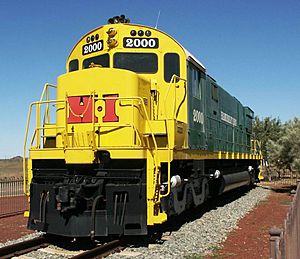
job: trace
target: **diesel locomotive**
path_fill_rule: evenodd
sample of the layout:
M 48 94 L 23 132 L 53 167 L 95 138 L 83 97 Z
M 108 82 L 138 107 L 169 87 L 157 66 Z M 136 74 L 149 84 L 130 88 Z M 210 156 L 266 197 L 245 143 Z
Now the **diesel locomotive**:
M 58 77 L 56 85 L 45 84 L 40 101 L 30 103 L 24 148 L 24 191 L 30 198 L 30 209 L 28 213 L 28 228 L 62 236 L 91 238 L 114 235 L 145 235 L 150 227 L 167 221 L 169 217 L 201 204 L 210 197 L 219 195 L 229 190 L 254 183 L 257 179 L 261 157 L 251 136 L 254 113 L 226 91 L 207 73 L 203 64 L 171 36 L 155 28 L 130 23 L 124 16 L 111 18 L 107 24 L 90 31 L 75 44 L 66 62 L 66 73 Z

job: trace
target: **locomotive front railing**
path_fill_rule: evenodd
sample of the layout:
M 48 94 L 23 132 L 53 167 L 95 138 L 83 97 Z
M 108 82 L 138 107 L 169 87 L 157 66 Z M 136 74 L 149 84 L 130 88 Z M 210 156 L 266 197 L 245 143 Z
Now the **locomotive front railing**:
M 29 130 L 31 126 L 31 115 L 34 107 L 36 107 L 36 119 L 35 128 L 34 128 L 30 143 L 30 148 L 35 147 L 33 148 L 40 149 L 41 147 L 41 131 L 45 129 L 45 127 L 41 125 L 41 118 L 40 120 L 41 112 L 41 105 L 46 104 L 46 108 L 45 115 L 47 111 L 47 107 L 51 104 L 57 105 L 59 103 L 63 103 L 66 101 L 64 100 L 47 100 L 45 101 L 34 102 L 30 104 L 28 113 L 27 118 L 27 122 L 25 132 L 23 150 L 23 166 L 24 188 L 24 193 L 28 193 L 29 189 L 28 191 L 27 185 L 28 179 L 26 161 L 28 156 L 27 155 L 28 150 L 27 149 L 27 145 L 29 134 Z M 53 125 L 53 129 L 61 128 L 65 128 L 63 127 L 59 127 L 55 125 Z M 36 142 L 35 144 L 33 143 Z
M 68 132 L 67 115 L 68 114 L 66 110 L 67 105 L 65 100 L 49 100 L 36 102 L 31 103 L 29 109 L 25 133 L 24 150 L 23 148 L 24 156 L 26 158 L 27 150 L 27 144 L 32 112 L 35 106 L 36 108 L 36 121 L 35 126 L 32 137 L 30 143 L 30 147 L 38 149 L 42 148 L 41 138 L 42 138 L 41 132 L 51 129 L 55 130 L 60 129 L 64 130 L 67 134 L 72 135 L 72 132 Z M 41 124 L 41 106 L 44 105 L 48 106 L 52 103 L 54 107 L 60 104 L 64 105 L 63 109 L 65 110 L 66 117 L 65 121 L 65 125 L 61 126 L 57 126 L 57 124 L 49 124 L 45 123 Z M 128 127 L 132 128 L 136 135 L 138 140 L 138 145 L 131 145 L 127 147 L 137 146 L 141 147 L 143 142 L 142 139 L 142 134 L 136 126 L 134 122 L 134 113 L 131 118 L 131 122 L 125 123 L 116 122 L 106 123 L 98 123 L 93 120 L 90 132 L 93 132 L 93 138 L 95 138 L 96 134 L 96 129 L 107 128 L 111 127 L 118 128 Z M 123 101 L 131 101 L 132 110 L 138 107 L 140 113 L 144 114 L 144 118 L 150 132 L 148 132 L 152 139 L 153 143 L 154 149 L 157 150 L 157 144 L 149 117 L 144 103 L 142 97 L 119 97 L 117 98 L 120 102 Z M 94 98 L 94 101 L 101 100 L 106 100 L 111 98 Z M 109 146 L 96 146 L 96 148 L 104 147 L 106 148 Z M 93 119 L 95 116 L 93 108 Z M 46 108 L 45 115 L 47 112 L 48 108 Z M 48 121 L 49 117 L 45 120 Z M 149 148 L 149 145 L 145 146 Z M 84 147 L 83 145 L 78 147 Z M 134 103 L 136 101 L 137 105 Z M 98 131 L 97 135 L 99 135 Z
M 75 134 L 72 132 L 68 132 L 68 108 L 69 106 L 67 98 L 64 100 L 43 100 L 40 101 L 31 103 L 29 108 L 25 133 L 23 154 L 24 153 L 23 167 L 25 168 L 25 159 L 27 156 L 27 145 L 29 130 L 31 123 L 31 116 L 35 107 L 36 112 L 36 119 L 32 137 L 30 143 L 31 148 L 39 149 L 43 148 L 41 140 L 44 137 L 41 133 L 51 129 L 56 132 L 60 129 L 67 134 L 65 135 L 75 138 Z M 138 142 L 136 145 L 134 139 L 131 141 L 132 145 L 126 147 L 135 148 L 133 147 L 141 148 L 141 147 L 154 149 L 157 153 L 157 143 L 154 134 L 149 116 L 143 98 L 139 97 L 125 97 L 103 98 L 99 98 L 94 95 L 92 97 L 92 104 L 99 100 L 106 101 L 104 100 L 114 99 L 120 101 L 120 107 L 122 107 L 122 102 L 129 100 L 132 112 L 132 115 L 129 121 L 124 123 L 116 122 L 106 123 L 95 122 L 95 107 L 92 111 L 92 120 L 91 127 L 89 131 L 92 135 L 91 138 L 96 139 L 96 131 L 99 138 L 101 129 L 102 128 L 113 128 L 116 130 L 126 127 L 130 127 L 134 132 Z M 136 120 L 134 111 L 137 108 L 148 126 L 149 131 L 148 134 L 152 137 L 153 147 L 143 144 L 143 134 L 137 127 L 134 122 Z M 64 110 L 65 117 L 65 121 L 64 125 L 59 126 L 55 123 L 49 125 L 50 120 L 49 105 L 56 107 L 60 105 L 60 108 Z M 98 145 L 92 146 L 93 149 L 106 148 L 117 148 L 112 146 L 102 146 L 98 141 Z M 41 117 L 42 106 L 46 106 L 44 113 L 44 120 Z M 42 96 L 42 98 L 47 91 L 45 86 Z M 66 148 L 75 148 L 71 145 L 63 147 Z M 78 147 L 84 148 L 84 147 L 88 148 L 91 146 L 79 146 Z
M 51 102 L 53 103 L 57 101 L 49 101 L 50 97 L 50 88 L 55 88 L 56 90 L 57 86 L 47 83 L 44 86 L 41 96 L 40 100 L 39 102 L 31 103 L 29 109 L 27 117 L 27 122 L 25 132 L 24 142 L 23 149 L 23 178 L 24 176 L 23 187 L 24 193 L 28 193 L 29 189 L 28 191 L 27 185 L 28 179 L 26 172 L 27 168 L 26 164 L 27 158 L 27 146 L 28 136 L 30 125 L 32 110 L 33 106 L 37 105 L 36 112 L 37 117 L 36 120 L 36 129 L 35 129 L 32 137 L 31 144 L 32 146 L 33 140 L 37 135 L 37 146 L 39 146 L 39 140 L 40 142 L 39 136 L 41 128 L 40 125 L 40 111 L 41 107 L 39 106 L 43 103 L 46 103 L 46 107 L 43 122 L 46 123 L 50 121 L 49 105 Z M 47 99 L 44 101 L 42 100 Z
M 159 201 L 159 195 L 161 177 L 160 172 L 160 164 L 158 152 L 158 147 L 153 126 L 148 113 L 149 107 L 145 107 L 148 103 L 145 98 L 137 97 L 113 97 L 99 98 L 92 94 L 91 99 L 93 106 L 91 117 L 92 122 L 76 126 L 76 130 L 83 135 L 90 134 L 92 140 L 89 145 L 76 147 L 73 145 L 66 145 L 67 141 L 64 141 L 63 137 L 64 133 L 68 141 L 69 137 L 74 137 L 72 123 L 68 123 L 70 108 L 67 95 L 64 100 L 43 100 L 43 98 L 38 102 L 34 102 L 30 104 L 24 142 L 24 162 L 26 157 L 28 136 L 31 120 L 32 113 L 35 107 L 36 119 L 34 129 L 30 144 L 30 152 L 38 151 L 43 149 L 48 150 L 75 150 L 77 149 L 90 151 L 94 151 L 102 149 L 131 149 L 134 147 L 140 149 L 147 149 L 150 157 L 149 161 L 151 170 L 150 172 L 155 191 L 150 195 L 155 203 Z M 99 137 L 103 128 L 111 128 L 115 131 L 123 127 L 130 127 L 137 138 L 137 144 L 132 141 L 130 146 L 106 146 L 101 143 Z M 130 108 L 132 116 L 124 116 L 120 122 L 105 122 L 95 121 L 96 110 L 95 103 L 98 101 L 106 101 L 110 99 L 118 100 L 120 105 L 118 107 L 120 114 L 128 113 Z M 42 132 L 48 129 L 53 129 L 56 144 L 49 147 L 45 145 L 45 141 L 48 135 L 42 137 Z M 24 164 L 24 192 L 29 194 L 28 184 L 31 176 L 29 164 L 27 172 Z M 51 118 L 49 110 L 50 105 L 56 107 L 56 111 L 55 116 L 58 117 L 54 124 L 49 124 Z M 171 158 L 169 156 L 168 182 L 170 182 L 170 162 Z M 165 128 L 169 144 L 170 142 L 170 132 Z M 44 114 L 44 119 L 41 119 L 42 114 Z M 93 141 L 98 137 L 98 142 Z M 44 111 L 43 107 L 46 107 L 44 113 L 41 111 Z M 170 186 L 167 191 L 170 192 Z M 44 141 L 40 140 L 45 137 Z M 43 153 L 35 153 L 41 155 Z M 127 101 L 129 103 L 124 105 Z M 136 124 L 138 122 L 143 122 Z M 169 148 L 170 151 L 170 143 Z
M 145 106 L 143 98 L 139 97 L 109 97 L 103 98 L 93 97 L 94 101 L 92 102 L 111 100 L 115 100 L 119 101 L 119 107 L 126 107 L 131 106 L 131 117 L 126 123 L 114 122 L 97 123 L 94 119 L 95 117 L 95 109 L 93 109 L 92 122 L 92 131 L 95 139 L 97 130 L 99 131 L 97 133 L 99 141 L 97 148 L 106 148 L 108 147 L 115 148 L 111 146 L 101 146 L 101 139 L 100 141 L 101 133 L 101 128 L 112 128 L 119 129 L 127 127 L 132 128 L 134 134 L 131 142 L 132 144 L 128 147 L 132 148 L 136 147 L 140 148 L 141 147 L 150 147 L 143 144 L 142 135 L 141 131 L 136 127 L 135 122 L 136 117 L 135 116 L 134 110 L 137 109 L 145 121 L 148 126 L 150 130 L 150 134 L 153 140 L 154 145 L 154 149 L 158 150 L 157 149 L 157 145 L 148 114 L 147 110 Z M 137 145 L 135 142 L 134 136 L 136 136 L 139 142 Z M 131 104 L 121 104 L 127 101 Z

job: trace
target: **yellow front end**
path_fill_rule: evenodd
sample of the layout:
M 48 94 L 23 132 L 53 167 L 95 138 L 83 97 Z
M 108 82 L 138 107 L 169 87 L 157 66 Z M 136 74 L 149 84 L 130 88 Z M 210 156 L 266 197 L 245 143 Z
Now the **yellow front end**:
M 58 80 L 58 99 L 64 99 L 67 101 L 58 106 L 57 113 L 57 124 L 65 126 L 57 129 L 56 146 L 64 149 L 66 162 L 83 164 L 88 163 L 94 163 L 96 158 L 95 152 L 98 150 L 111 150 L 113 157 L 122 157 L 129 152 L 138 149 L 142 151 L 145 146 L 143 134 L 147 122 L 146 117 L 149 112 L 149 107 L 148 103 L 150 90 L 150 85 L 145 81 L 140 79 L 137 74 L 129 71 L 123 70 L 100 68 L 93 68 L 63 75 Z M 144 152 L 134 154 L 140 158 L 146 157 Z

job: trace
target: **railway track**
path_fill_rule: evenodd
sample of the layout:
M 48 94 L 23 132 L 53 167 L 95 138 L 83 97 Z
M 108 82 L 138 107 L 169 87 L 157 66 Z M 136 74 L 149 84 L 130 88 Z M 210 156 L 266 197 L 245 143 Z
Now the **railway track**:
M 119 240 L 108 241 L 107 239 L 95 242 L 87 242 L 91 239 L 87 239 L 86 241 L 78 240 L 74 242 L 68 241 L 65 238 L 61 240 L 56 236 L 47 235 L 17 244 L 0 248 L 0 258 L 10 258 L 24 254 L 26 254 L 26 258 L 47 258 L 47 256 L 52 255 L 63 256 L 67 258 L 102 258 L 115 252 L 119 252 L 129 246 L 127 244 L 133 244 L 133 247 L 147 246 L 149 244 L 161 244 L 166 241 L 165 236 L 171 235 L 171 233 L 176 232 L 184 225 L 188 222 L 192 222 L 197 219 L 207 212 L 214 210 L 218 207 L 222 207 L 227 204 L 245 195 L 246 190 L 241 189 L 232 191 L 221 196 L 210 199 L 210 203 L 206 206 L 202 206 L 192 209 L 172 218 L 167 222 L 153 229 L 149 235 L 142 238 L 140 237 L 123 238 Z M 35 250 L 39 251 L 28 254 Z M 164 233 L 170 233 L 167 235 Z M 44 256 L 40 256 L 41 253 Z
M 0 219 L 4 218 L 11 217 L 19 215 L 24 214 L 25 210 L 26 211 L 25 209 L 23 210 L 17 211 L 5 213 L 0 213 Z
M 44 236 L 36 238 L 7 246 L 0 248 L 0 259 L 6 259 L 23 255 L 40 249 L 46 253 L 47 247 L 52 244 L 51 239 Z M 115 252 L 119 252 L 124 249 L 126 244 L 125 240 L 119 239 L 121 240 L 115 240 L 98 245 L 82 252 L 82 250 L 77 252 L 73 251 L 76 255 L 70 257 L 70 252 L 66 250 L 65 254 L 68 258 L 77 259 L 98 258 L 102 258 L 110 254 Z M 59 251 L 59 255 L 64 255 L 64 251 Z M 52 248 L 51 254 L 56 253 Z
M 5 259 L 11 258 L 15 256 L 19 256 L 30 252 L 42 248 L 46 247 L 50 245 L 45 237 L 41 236 L 33 239 L 28 240 L 18 243 L 7 246 L 0 248 L 0 258 Z
M 81 259 L 98 258 L 102 258 L 111 254 L 115 252 L 119 252 L 125 248 L 125 246 L 126 242 L 124 240 L 120 239 L 121 240 L 114 240 L 110 242 L 106 243 L 92 249 L 88 250 L 73 257 L 71 258 L 74 259 Z

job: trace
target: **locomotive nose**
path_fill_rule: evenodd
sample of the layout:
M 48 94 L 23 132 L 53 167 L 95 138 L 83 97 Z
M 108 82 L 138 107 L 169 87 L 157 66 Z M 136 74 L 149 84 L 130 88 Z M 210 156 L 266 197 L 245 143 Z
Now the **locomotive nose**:
M 150 112 L 150 105 L 148 101 L 150 94 L 150 82 L 144 80 L 137 74 L 128 70 L 103 68 L 94 67 L 92 68 L 65 74 L 58 79 L 58 96 L 62 99 L 66 98 L 66 106 L 57 110 L 57 121 L 58 125 L 67 125 L 65 129 L 60 128 L 57 137 L 57 145 L 68 149 L 75 148 L 91 148 L 95 151 L 101 149 L 107 149 L 111 147 L 143 146 L 142 136 L 145 126 L 145 114 Z M 89 159 L 91 159 L 92 155 L 88 155 Z M 67 149 L 67 153 L 72 151 Z

